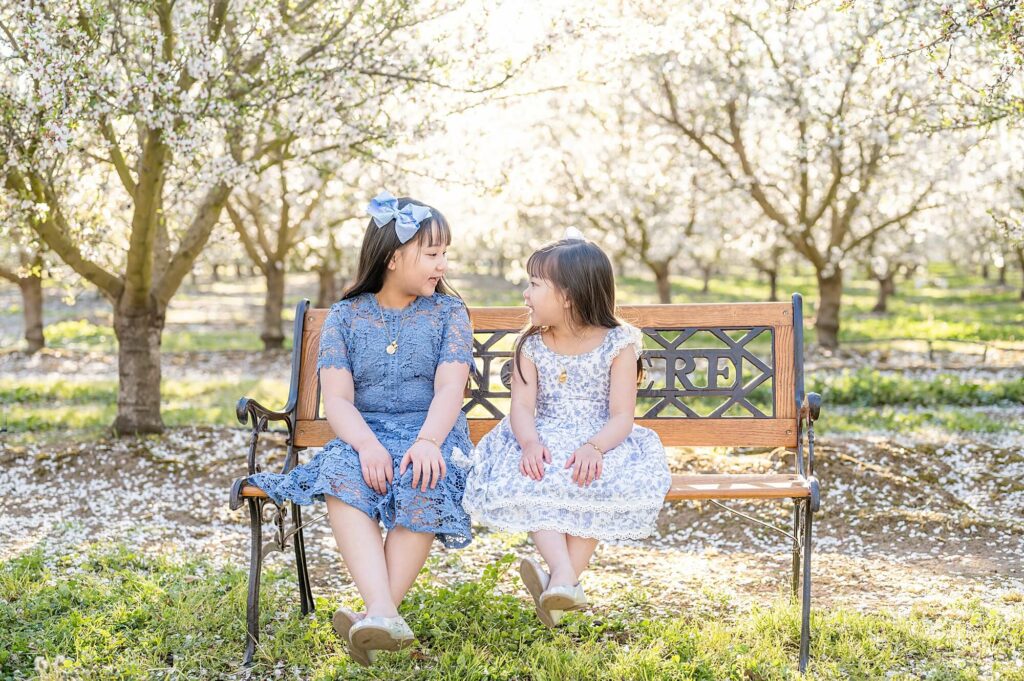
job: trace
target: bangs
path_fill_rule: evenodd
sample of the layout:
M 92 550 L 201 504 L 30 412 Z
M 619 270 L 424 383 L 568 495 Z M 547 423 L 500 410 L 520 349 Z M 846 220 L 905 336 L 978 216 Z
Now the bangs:
M 416 233 L 415 239 L 418 247 L 423 248 L 438 246 L 442 245 L 447 246 L 451 244 L 451 234 L 449 226 L 446 220 L 443 216 L 435 215 L 430 218 L 429 223 L 420 227 Z
M 528 260 L 526 265 L 526 269 L 529 276 L 551 281 L 555 281 L 555 276 L 558 266 L 558 248 L 544 248 L 533 253 Z

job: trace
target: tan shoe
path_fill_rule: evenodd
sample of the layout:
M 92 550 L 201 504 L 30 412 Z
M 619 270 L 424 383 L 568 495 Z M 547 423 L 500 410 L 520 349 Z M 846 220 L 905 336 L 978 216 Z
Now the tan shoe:
M 523 559 L 520 564 L 520 575 L 528 591 L 534 600 L 538 617 L 546 627 L 552 628 L 558 625 L 563 615 L 563 611 L 542 607 L 541 602 L 541 597 L 550 579 L 549 575 L 533 559 Z
M 578 584 L 574 586 L 559 585 L 550 587 L 543 592 L 540 598 L 540 607 L 565 611 L 584 609 L 588 604 L 585 594 L 581 586 Z
M 376 617 L 366 617 L 353 624 L 349 631 L 349 638 L 353 659 L 362 664 L 359 657 L 364 657 L 371 662 L 375 659 L 376 650 L 396 651 L 410 646 L 415 643 L 415 635 L 401 616 L 391 617 Z
M 374 662 L 376 655 L 375 651 L 357 650 L 351 645 L 349 634 L 352 626 L 362 619 L 361 617 L 349 609 L 342 607 L 335 612 L 332 619 L 333 627 L 337 634 L 344 642 L 351 657 L 358 663 L 364 666 L 369 666 Z

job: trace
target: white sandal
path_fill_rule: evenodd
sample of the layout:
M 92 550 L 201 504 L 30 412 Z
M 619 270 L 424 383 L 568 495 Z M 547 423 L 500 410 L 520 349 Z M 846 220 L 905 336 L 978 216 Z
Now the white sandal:
M 550 610 L 555 609 L 565 611 L 579 610 L 589 605 L 581 585 L 577 584 L 573 586 L 562 585 L 550 587 L 541 594 L 540 600 L 541 606 Z
M 410 646 L 415 643 L 415 635 L 401 616 L 391 617 L 376 617 L 366 617 L 352 625 L 349 631 L 350 648 L 356 661 L 362 663 L 359 658 L 365 656 L 370 662 L 374 661 L 376 650 L 396 651 Z
M 536 613 L 544 625 L 550 628 L 557 626 L 563 615 L 563 611 L 542 606 L 541 599 L 550 579 L 549 575 L 534 560 L 526 558 L 521 561 L 519 571 L 524 584 L 535 602 Z
M 342 607 L 335 612 L 332 619 L 333 627 L 337 634 L 345 643 L 348 648 L 349 655 L 358 663 L 364 666 L 370 666 L 374 662 L 376 655 L 376 651 L 369 651 L 361 649 L 356 649 L 351 643 L 349 635 L 352 627 L 362 619 L 354 612 L 346 608 Z

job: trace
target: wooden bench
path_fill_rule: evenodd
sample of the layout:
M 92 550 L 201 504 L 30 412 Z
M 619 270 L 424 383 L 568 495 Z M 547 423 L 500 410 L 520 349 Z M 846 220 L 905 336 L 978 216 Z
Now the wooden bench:
M 820 395 L 804 392 L 802 320 L 802 299 L 795 293 L 792 302 L 621 306 L 620 317 L 645 331 L 644 369 L 638 382 L 638 424 L 656 430 L 666 446 L 784 447 L 795 450 L 795 471 L 784 474 L 676 474 L 666 500 L 707 500 L 733 513 L 782 533 L 791 542 L 793 595 L 801 600 L 800 672 L 805 670 L 809 652 L 810 576 L 812 515 L 819 509 L 819 485 L 813 474 L 814 423 L 820 411 Z M 296 309 L 289 400 L 284 408 L 275 412 L 246 397 L 237 403 L 238 420 L 252 429 L 248 454 L 248 475 L 261 471 L 256 459 L 259 437 L 273 421 L 282 423 L 287 433 L 284 472 L 299 463 L 300 451 L 325 445 L 334 435 L 320 412 L 320 393 L 316 367 L 320 331 L 328 310 L 311 308 L 305 300 Z M 251 556 L 247 612 L 248 635 L 244 661 L 250 664 L 260 635 L 258 603 L 262 563 L 268 552 L 294 548 L 302 614 L 314 609 L 306 562 L 301 508 L 289 502 L 280 507 L 241 477 L 233 485 L 229 496 L 232 510 L 247 504 L 251 531 Z M 465 406 L 474 442 L 498 423 L 508 407 L 511 343 L 527 321 L 524 308 L 470 308 L 477 369 L 470 378 Z M 720 504 L 719 499 L 788 499 L 794 502 L 792 528 L 780 528 Z M 264 538 L 264 526 L 269 524 L 271 537 Z

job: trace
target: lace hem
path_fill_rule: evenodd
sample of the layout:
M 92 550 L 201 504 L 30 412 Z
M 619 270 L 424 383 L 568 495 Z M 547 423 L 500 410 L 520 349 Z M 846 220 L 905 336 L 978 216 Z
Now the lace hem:
M 521 349 L 521 354 L 527 358 L 532 362 L 536 364 L 535 354 L 533 346 L 534 339 L 539 338 L 539 334 L 534 334 L 533 336 L 529 336 L 522 344 Z
M 639 357 L 643 349 L 643 333 L 637 328 L 627 324 L 624 324 L 611 332 L 615 335 L 611 343 L 611 359 L 616 358 L 625 347 L 633 346 L 637 356 Z
M 317 365 L 317 372 L 325 368 L 338 369 L 343 369 L 352 374 L 352 367 L 350 362 L 347 357 L 335 356 L 325 357 L 318 360 Z
M 458 356 L 446 356 L 442 355 L 438 360 L 437 365 L 440 366 L 441 364 L 450 363 L 464 364 L 472 368 L 473 364 L 473 361 L 464 357 Z
M 489 505 L 490 509 L 512 510 L 541 508 L 574 512 L 600 512 L 609 513 L 622 512 L 641 513 L 645 511 L 651 512 L 660 511 L 665 502 L 638 503 L 634 500 L 624 501 L 603 501 L 569 502 L 564 500 L 539 497 L 531 497 L 525 499 L 521 498 L 504 503 L 494 503 Z M 470 500 L 467 495 L 463 500 L 463 507 L 471 514 L 476 512 L 485 513 L 481 506 Z
M 592 538 L 606 541 L 639 540 L 647 538 L 657 532 L 656 520 L 648 527 L 636 530 L 604 531 L 594 532 L 555 523 L 541 523 L 533 524 L 529 527 L 519 524 L 482 517 L 473 517 L 474 524 L 482 526 L 494 531 L 510 533 L 544 531 L 552 531 L 580 537 Z

